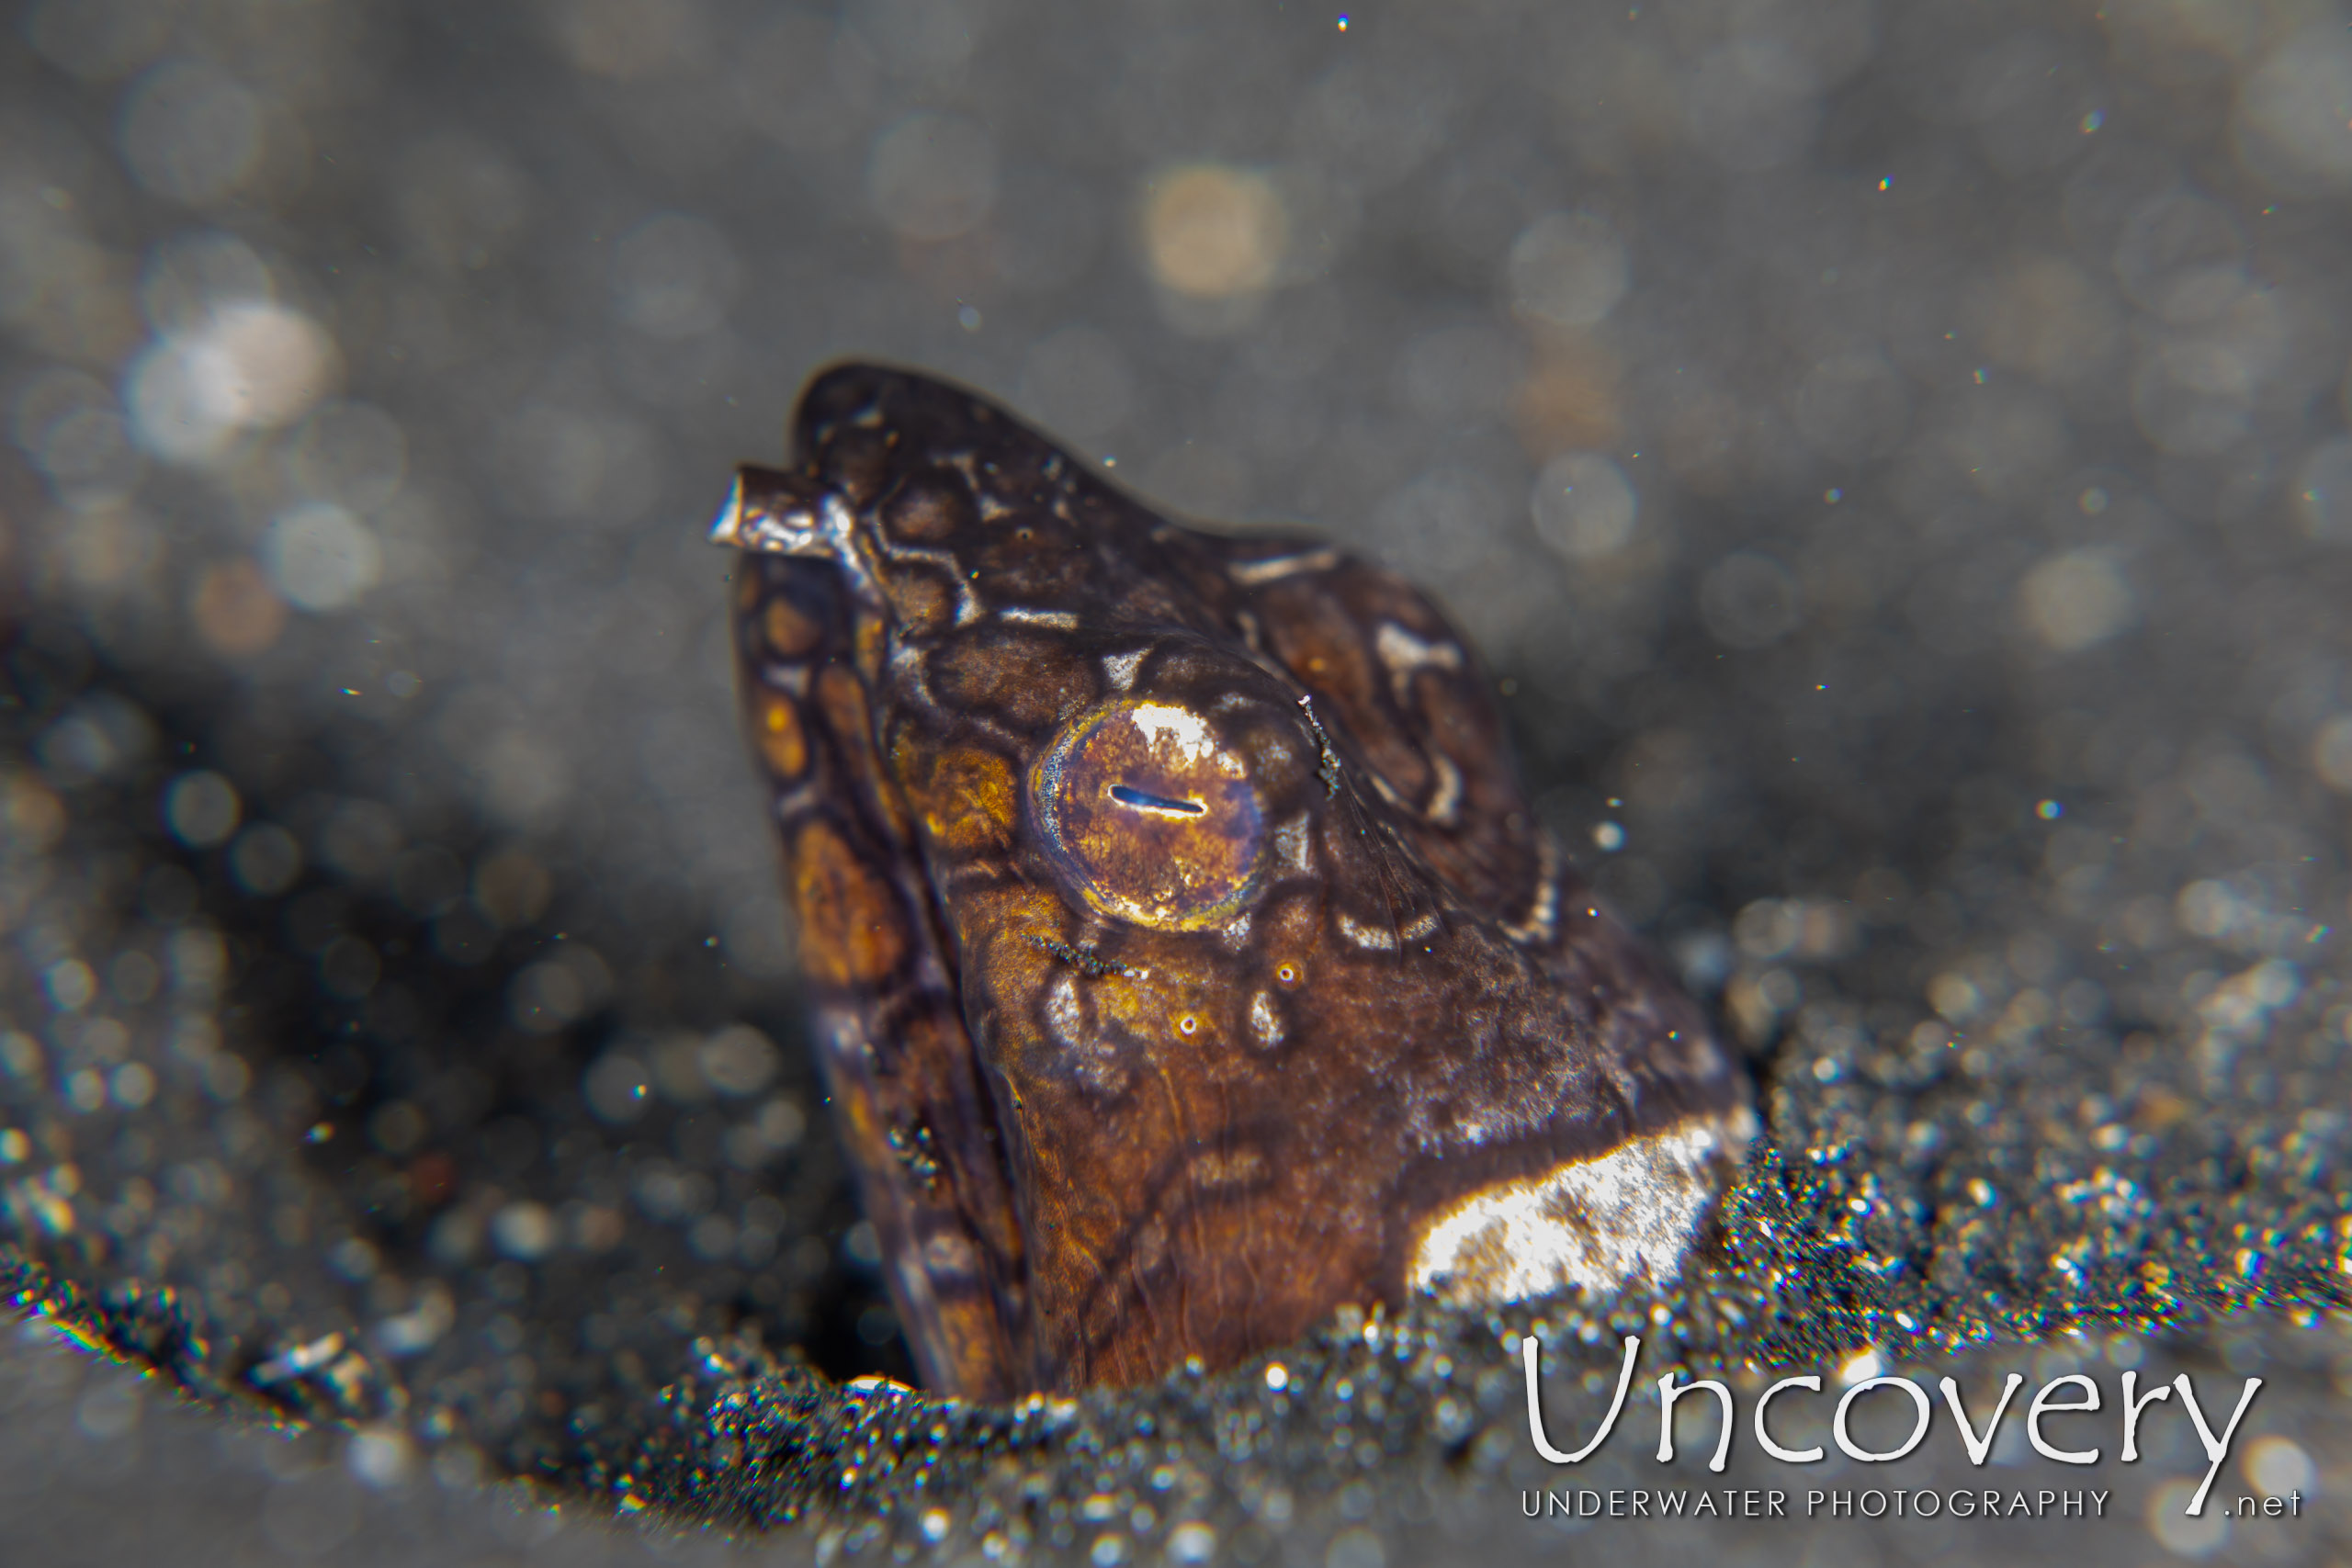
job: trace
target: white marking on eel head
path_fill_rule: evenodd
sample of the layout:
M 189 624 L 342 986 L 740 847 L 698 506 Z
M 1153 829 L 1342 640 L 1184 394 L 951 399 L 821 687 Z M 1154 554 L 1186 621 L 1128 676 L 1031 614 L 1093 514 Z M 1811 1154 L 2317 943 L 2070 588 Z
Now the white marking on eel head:
M 1556 931 L 1558 905 L 1559 851 L 1547 831 L 1538 837 L 1538 882 L 1527 917 L 1522 921 L 1503 926 L 1504 934 L 1513 941 L 1526 945 L 1551 939 Z
M 1261 990 L 1253 997 L 1250 1008 L 1250 1020 L 1252 1036 L 1261 1047 L 1270 1050 L 1281 1044 L 1286 1033 L 1270 994 Z
M 1105 673 L 1114 689 L 1124 692 L 1131 688 L 1141 661 L 1148 649 L 1139 649 L 1130 652 L 1104 656 L 1102 661 Z
M 1253 654 L 1263 656 L 1263 649 L 1261 629 L 1257 617 L 1246 610 L 1238 610 L 1235 614 L 1235 621 L 1246 645 Z
M 1404 705 L 1410 678 L 1415 670 L 1426 667 L 1458 672 L 1465 666 L 1461 648 L 1449 642 L 1425 642 L 1396 622 L 1385 621 L 1378 626 L 1374 638 L 1375 651 L 1390 672 L 1393 694 L 1400 705 Z
M 1341 558 L 1335 547 L 1325 547 L 1296 555 L 1255 561 L 1229 563 L 1228 575 L 1238 583 L 1246 587 L 1254 587 L 1303 572 L 1328 570 L 1337 566 Z
M 1456 820 L 1463 794 L 1461 773 L 1445 754 L 1432 751 L 1429 756 L 1435 776 L 1430 801 L 1423 813 L 1426 819 L 1439 827 L 1452 827 Z
M 1040 626 L 1065 631 L 1076 630 L 1080 624 L 1078 615 L 1074 612 L 1046 610 L 1012 605 L 998 612 L 1001 619 L 1017 623 Z
M 1049 1038 L 1067 1047 L 1075 1047 L 1089 1043 L 1082 1010 L 1074 979 L 1066 973 L 1057 975 L 1048 987 L 1046 1000 L 1044 1018 Z
M 1197 764 L 1210 760 L 1216 753 L 1215 740 L 1205 722 L 1187 709 L 1161 704 L 1143 703 L 1129 710 L 1130 720 L 1148 736 L 1155 750 L 1164 742 L 1171 746 L 1185 762 Z
M 1677 1276 L 1701 1219 L 1718 1195 L 1753 1133 L 1754 1118 L 1744 1107 L 1726 1114 L 1697 1116 L 1656 1133 L 1636 1136 L 1597 1156 L 1566 1162 L 1529 1179 L 1499 1181 L 1470 1193 L 1434 1218 L 1423 1232 L 1408 1268 L 1412 1285 L 1453 1304 L 1491 1306 L 1571 1287 L 1609 1292 L 1634 1283 L 1661 1287 Z
M 709 533 L 712 542 L 759 553 L 824 557 L 836 559 L 854 573 L 866 575 L 866 565 L 854 554 L 855 516 L 839 494 L 827 491 L 814 506 L 797 499 L 779 507 L 773 504 L 773 497 L 747 495 L 743 472 L 739 470 L 728 499 Z
M 859 539 L 869 541 L 873 551 L 882 558 L 896 564 L 916 562 L 943 570 L 956 585 L 958 604 L 954 624 L 965 626 L 986 613 L 968 574 L 960 565 L 953 553 L 944 548 L 907 544 L 893 540 L 878 528 L 862 536 L 854 533 L 854 519 L 837 497 L 828 495 L 826 504 L 826 526 L 842 534 L 844 551 Z M 854 559 L 846 554 L 841 558 L 847 563 Z M 838 520 L 832 514 L 837 507 L 841 513 Z
M 1300 874 L 1309 874 L 1312 868 L 1309 859 L 1309 819 L 1305 814 L 1275 829 L 1272 835 L 1272 844 L 1278 857 L 1285 866 Z

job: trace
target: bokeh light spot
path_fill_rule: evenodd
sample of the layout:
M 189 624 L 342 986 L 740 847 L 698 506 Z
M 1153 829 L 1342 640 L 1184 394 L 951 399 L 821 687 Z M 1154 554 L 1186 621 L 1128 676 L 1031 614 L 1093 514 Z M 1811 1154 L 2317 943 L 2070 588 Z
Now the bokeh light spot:
M 378 581 L 381 567 L 381 553 L 372 531 L 345 508 L 329 502 L 312 502 L 283 513 L 271 524 L 263 553 L 272 581 L 286 600 L 301 609 L 317 613 L 341 608 L 356 601 Z
M 959 115 L 924 111 L 905 118 L 876 139 L 867 167 L 867 192 L 874 209 L 901 238 L 932 243 L 954 238 L 976 229 L 991 210 L 997 192 L 998 168 L 992 140 L 979 125 Z
M 1539 474 L 1530 498 L 1537 533 L 1547 546 L 1574 563 L 1611 555 L 1624 547 L 1634 535 L 1639 500 L 1617 463 L 1602 453 L 1574 452 L 1553 458 Z
M 266 574 L 250 558 L 239 558 L 209 566 L 199 576 L 190 604 L 191 617 L 199 638 L 214 652 L 229 658 L 248 658 L 268 649 L 281 635 L 288 618 L 288 606 L 272 586 Z
M 1706 574 L 1700 585 L 1700 609 L 1706 629 L 1720 642 L 1737 649 L 1758 649 L 1781 639 L 1802 624 L 1803 596 L 1797 581 L 1777 559 L 1759 552 L 1737 551 L 1722 558 Z
M 1629 285 L 1629 265 L 1623 245 L 1608 221 L 1587 212 L 1546 214 L 1527 227 L 1512 244 L 1506 265 L 1512 306 L 1521 315 L 1561 327 L 1589 326 L 1606 318 L 1624 296 Z
M 85 82 L 119 81 L 151 62 L 168 41 L 175 6 L 168 0 L 44 0 L 29 9 L 24 23 L 25 38 L 46 61 Z
M 119 139 L 125 162 L 136 181 L 156 195 L 192 205 L 212 202 L 231 194 L 252 170 L 263 147 L 263 106 L 254 94 L 217 67 L 201 62 L 172 61 L 155 68 L 133 86 L 125 102 Z
M 716 327 L 722 321 L 740 283 L 741 268 L 722 231 L 707 221 L 674 213 L 653 217 L 631 231 L 616 247 L 612 273 L 616 313 L 630 325 L 655 337 L 683 337 Z
M 2339 714 L 2323 724 L 2314 736 L 2311 753 L 2313 768 L 2332 788 L 2346 794 L 2352 794 L 2352 714 Z
M 237 793 L 229 781 L 215 772 L 198 771 L 181 775 L 171 785 L 165 795 L 165 818 L 175 837 L 191 848 L 206 848 L 224 841 L 236 829 L 242 809 Z
M 2135 615 L 2134 594 L 2109 553 L 2094 547 L 2065 552 L 2044 560 L 2029 572 L 2020 587 L 2020 609 L 2029 626 L 2046 646 L 2058 652 L 2075 652 L 2106 640 L 2130 626 Z
M 2269 185 L 2297 194 L 2319 194 L 2352 186 L 2352 46 L 2339 23 L 2312 28 L 2287 40 L 2245 78 L 2238 92 L 2233 125 L 2241 162 Z
M 266 300 L 249 299 L 220 305 L 191 332 L 165 335 L 130 367 L 128 398 L 134 436 L 146 450 L 173 462 L 202 463 L 218 457 L 242 430 L 281 425 L 298 417 L 328 390 L 336 371 L 335 345 L 322 327 L 306 315 Z
M 1206 299 L 1227 299 L 1263 291 L 1272 282 L 1288 243 L 1287 214 L 1272 184 L 1261 175 L 1227 165 L 1195 164 L 1162 173 L 1149 185 L 1144 217 L 1144 237 L 1150 273 L 1159 284 L 1182 295 Z
M 2198 1482 L 2177 1478 L 2159 1485 L 2149 1495 L 2143 1517 L 2150 1533 L 2161 1547 L 2182 1557 L 2201 1558 L 2211 1555 L 2227 1540 L 2231 1524 L 2225 1512 L 2208 1497 L 2202 1513 L 2192 1515 L 2188 1512 L 2189 1503 L 2199 1493 Z
M 2352 438 L 2339 437 L 2317 446 L 2302 462 L 2290 492 L 2303 527 L 2314 539 L 2352 543 Z

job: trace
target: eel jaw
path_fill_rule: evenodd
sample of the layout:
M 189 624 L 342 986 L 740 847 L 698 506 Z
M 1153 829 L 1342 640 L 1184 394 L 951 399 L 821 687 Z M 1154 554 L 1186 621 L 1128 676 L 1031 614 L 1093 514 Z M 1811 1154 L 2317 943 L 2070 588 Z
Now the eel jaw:
M 852 559 L 851 542 L 855 524 L 853 513 L 837 493 L 815 488 L 797 474 L 754 465 L 739 467 L 732 487 L 711 528 L 708 538 L 715 544 L 762 553 L 830 558 L 845 561 Z

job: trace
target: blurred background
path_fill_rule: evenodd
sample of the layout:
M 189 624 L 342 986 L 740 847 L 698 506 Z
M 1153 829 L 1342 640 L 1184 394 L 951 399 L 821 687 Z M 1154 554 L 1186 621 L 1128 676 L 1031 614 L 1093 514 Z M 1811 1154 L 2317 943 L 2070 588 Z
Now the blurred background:
M 733 715 L 721 555 L 702 539 L 737 461 L 775 459 L 797 386 L 843 355 L 918 365 L 991 393 L 1169 510 L 1226 521 L 1307 521 L 1431 588 L 1498 674 L 1543 812 L 1624 918 L 1657 935 L 1783 1096 L 1775 1133 L 1800 1144 L 1859 1058 L 2064 1046 L 2128 1086 L 2132 1041 L 2285 1115 L 2337 1103 L 2352 736 L 2352 13 L 2318 0 L 1900 5 L 1860 0 L 1034 5 L 1022 0 L 540 0 L 503 6 L 328 0 L 50 0 L 14 7 L 0 47 L 0 604 L 17 660 L 0 898 L 0 1180 L 24 1179 L 0 1228 L 40 1240 L 107 1172 L 96 1274 L 175 1280 L 254 1346 L 369 1322 L 382 1355 L 447 1371 L 288 1397 L 288 1411 L 369 1419 L 411 1399 L 478 1437 L 523 1429 L 566 1349 L 590 1370 L 757 1319 L 836 1376 L 904 1367 L 801 1053 L 786 916 Z M 0 1359 L 5 1520 L 42 1508 L 51 1453 L 117 1455 L 75 1506 L 205 1518 L 209 1426 L 138 1424 L 59 1394 L 62 1351 L 25 1339 Z M 2193 1111 L 2082 1115 L 2124 1156 Z M 299 1526 L 238 1537 L 260 1562 L 352 1548 Z M 273 1193 L 234 1247 L 204 1226 L 232 1191 Z M 482 1384 L 452 1345 L 486 1335 L 508 1370 Z M 568 1258 L 592 1299 L 528 1285 Z M 2290 1066 L 2245 1070 L 2293 1021 Z M 484 1474 L 523 1465 L 488 1437 Z

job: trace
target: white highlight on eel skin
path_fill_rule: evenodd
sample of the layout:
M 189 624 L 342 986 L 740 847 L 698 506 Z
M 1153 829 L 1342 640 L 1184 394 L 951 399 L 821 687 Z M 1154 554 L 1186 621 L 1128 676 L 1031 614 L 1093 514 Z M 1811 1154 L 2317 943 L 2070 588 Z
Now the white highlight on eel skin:
M 1206 761 L 1215 751 L 1215 742 L 1207 725 L 1197 716 L 1182 708 L 1160 704 L 1139 703 L 1128 712 L 1130 721 L 1146 734 L 1156 750 L 1164 743 L 1171 745 L 1188 764 Z
M 1662 1287 L 1677 1276 L 1693 1235 L 1756 1130 L 1753 1113 L 1743 1106 L 1725 1115 L 1697 1117 L 1627 1142 L 1600 1156 L 1563 1164 L 1542 1175 L 1498 1182 L 1463 1198 L 1428 1224 L 1408 1269 L 1410 1284 L 1453 1304 L 1488 1305 L 1531 1298 L 1567 1287 L 1607 1292 L 1635 1283 Z

